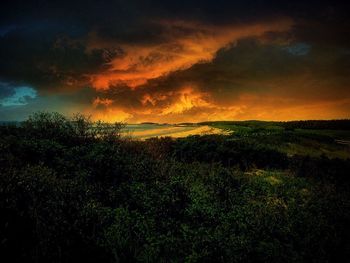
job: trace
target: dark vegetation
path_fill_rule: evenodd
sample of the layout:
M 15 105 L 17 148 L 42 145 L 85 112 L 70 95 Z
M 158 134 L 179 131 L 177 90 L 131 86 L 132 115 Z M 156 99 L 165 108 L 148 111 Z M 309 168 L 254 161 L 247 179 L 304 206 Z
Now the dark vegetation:
M 350 130 L 350 120 L 344 119 L 342 120 L 319 120 L 289 121 L 285 122 L 271 121 L 232 121 L 210 122 L 203 122 L 200 124 L 207 124 L 205 125 L 216 123 L 228 125 L 236 125 L 245 127 L 262 128 L 269 127 L 267 126 L 274 127 L 281 127 L 287 129 L 318 129 L 341 130 Z
M 214 126 L 235 130 L 232 135 L 193 136 L 181 139 L 157 138 L 141 141 L 126 140 L 119 136 L 120 124 L 93 123 L 86 117 L 78 115 L 71 120 L 58 114 L 38 113 L 19 125 L 0 125 L 0 258 L 9 262 L 342 262 L 350 256 L 349 231 L 349 179 L 350 163 L 347 145 L 338 145 L 334 138 L 348 133 L 349 121 L 332 122 L 254 123 L 210 123 Z M 321 129 L 342 130 L 342 133 L 305 131 L 305 129 Z

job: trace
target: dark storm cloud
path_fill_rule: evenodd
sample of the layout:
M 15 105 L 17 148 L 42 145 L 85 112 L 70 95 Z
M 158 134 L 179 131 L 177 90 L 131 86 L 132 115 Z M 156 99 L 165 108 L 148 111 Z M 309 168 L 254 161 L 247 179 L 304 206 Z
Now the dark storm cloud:
M 39 94 L 34 106 L 26 105 L 27 110 L 67 107 L 80 109 L 93 103 L 96 110 L 113 106 L 136 115 L 146 112 L 166 115 L 169 109 L 180 113 L 182 109 L 193 115 L 197 109 L 215 113 L 214 108 L 228 107 L 246 93 L 287 95 L 301 101 L 305 98 L 347 97 L 350 62 L 350 29 L 349 8 L 344 1 L 223 1 L 188 1 L 134 0 L 46 1 L 42 0 L 30 1 L 2 1 L 0 15 L 0 80 L 13 86 L 0 85 L 0 96 L 7 97 L 13 95 L 15 86 L 26 85 L 34 88 Z M 286 18 L 293 22 L 292 26 L 279 30 L 268 25 L 260 31 L 253 27 L 271 22 L 275 23 Z M 212 38 L 219 39 L 232 33 L 232 38 L 208 45 Z M 197 50 L 199 45 L 205 47 L 192 57 L 190 52 Z M 221 28 L 231 28 L 219 34 L 215 35 Z M 244 31 L 258 31 L 246 36 Z M 179 62 L 179 57 L 190 58 Z M 185 49 L 194 44 L 198 45 L 191 49 Z
M 2 8 L 0 20 L 0 26 L 8 27 L 36 22 L 42 24 L 55 23 L 60 25 L 64 24 L 67 31 L 86 32 L 97 26 L 101 35 L 128 41 L 144 41 L 157 38 L 157 32 L 162 29 L 155 25 L 146 24 L 153 19 L 179 19 L 200 21 L 213 24 L 220 24 L 241 23 L 271 19 L 275 16 L 289 16 L 299 20 L 318 21 L 322 24 L 333 23 L 332 28 L 346 26 L 343 22 L 348 22 L 345 1 L 282 1 L 228 1 L 224 0 L 210 1 L 180 1 L 120 0 L 84 1 L 80 0 L 74 1 L 46 1 L 42 0 L 32 1 L 11 0 L 2 2 Z
M 68 21 L 75 20 L 85 23 L 95 24 L 98 18 L 104 21 L 117 21 L 128 17 L 132 21 L 156 15 L 166 17 L 173 16 L 189 18 L 189 16 L 207 21 L 231 21 L 232 16 L 244 19 L 247 18 L 251 19 L 258 16 L 269 16 L 277 13 L 302 17 L 308 17 L 312 14 L 317 18 L 329 17 L 332 13 L 341 11 L 345 14 L 346 1 L 323 0 L 315 0 L 303 1 L 299 0 L 291 1 L 266 0 L 242 1 L 229 1 L 223 0 L 209 1 L 185 1 L 139 0 L 77 0 L 73 1 L 61 0 L 54 0 L 50 1 L 42 0 L 31 1 L 19 0 L 1 1 L 4 8 L 2 12 L 1 22 L 11 20 L 25 20 L 28 18 L 38 17 L 57 20 L 65 17 Z
M 97 50 L 93 52 L 87 52 L 85 39 L 88 33 L 93 30 L 103 39 L 117 41 L 121 43 L 156 43 L 162 41 L 164 28 L 158 23 L 152 23 L 159 19 L 179 19 L 204 22 L 208 24 L 236 24 L 255 21 L 267 20 L 277 16 L 289 16 L 301 22 L 295 26 L 294 36 L 308 42 L 322 42 L 326 41 L 347 44 L 350 26 L 345 7 L 333 1 L 220 1 L 188 1 L 184 3 L 180 1 L 42 1 L 23 1 L 15 0 L 2 2 L 2 8 L 0 22 L 0 53 L 1 57 L 0 66 L 0 77 L 12 80 L 24 80 L 37 85 L 50 82 L 52 86 L 59 85 L 66 81 L 82 82 L 82 75 L 98 71 L 108 62 L 103 59 L 105 50 Z M 67 38 L 64 48 L 55 48 L 55 43 L 61 38 Z M 172 35 L 187 33 L 171 31 Z
M 85 75 L 102 69 L 104 65 L 110 61 L 111 57 L 120 55 L 120 51 L 116 49 L 115 50 L 97 49 L 87 52 L 83 43 L 78 39 L 72 38 L 64 32 L 62 28 L 50 25 L 42 26 L 25 26 L 16 28 L 8 32 L 2 37 L 0 37 L 0 50 L 1 54 L 0 67 L 0 77 L 9 81 L 25 82 L 36 87 L 42 91 L 73 85 L 81 85 L 87 82 Z

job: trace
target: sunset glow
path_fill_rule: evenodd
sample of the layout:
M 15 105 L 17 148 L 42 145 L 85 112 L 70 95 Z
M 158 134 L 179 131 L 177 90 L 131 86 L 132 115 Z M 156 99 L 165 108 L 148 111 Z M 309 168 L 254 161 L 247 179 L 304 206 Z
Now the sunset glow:
M 349 30 L 335 12 L 342 12 L 335 7 L 331 10 L 327 5 L 316 10 L 306 4 L 279 9 L 268 5 L 252 11 L 248 6 L 237 4 L 224 4 L 218 13 L 210 12 L 214 7 L 209 4 L 203 9 L 195 10 L 184 8 L 193 12 L 172 13 L 172 7 L 155 4 L 137 8 L 133 5 L 124 4 L 122 8 L 112 5 L 104 8 L 108 14 L 95 13 L 93 8 L 80 16 L 67 11 L 67 22 L 63 22 L 66 14 L 56 13 L 49 20 L 29 14 L 18 21 L 5 19 L 0 25 L 0 49 L 3 56 L 0 67 L 0 113 L 3 120 L 21 120 L 34 111 L 58 111 L 68 115 L 78 112 L 90 114 L 94 120 L 101 119 L 112 122 L 121 121 L 135 123 L 147 121 L 172 123 L 179 122 L 195 122 L 211 120 L 244 120 L 248 119 L 271 120 L 326 119 L 350 118 L 349 68 L 350 44 L 344 37 Z M 22 87 L 30 87 L 32 95 L 24 95 L 18 103 L 16 93 Z M 324 23 L 317 17 L 318 13 L 327 15 Z M 310 14 L 302 10 L 314 10 Z

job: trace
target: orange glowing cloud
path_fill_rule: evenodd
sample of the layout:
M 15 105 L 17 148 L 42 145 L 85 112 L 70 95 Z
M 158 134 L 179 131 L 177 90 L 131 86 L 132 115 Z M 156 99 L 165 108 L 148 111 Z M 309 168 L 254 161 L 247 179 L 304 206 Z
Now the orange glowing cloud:
M 133 123 L 146 121 L 175 123 L 182 122 L 196 122 L 212 120 L 245 120 L 249 119 L 274 120 L 347 118 L 350 107 L 350 102 L 343 88 L 337 88 L 339 95 L 335 96 L 332 87 L 341 84 L 338 77 L 331 78 L 329 82 L 319 78 L 317 74 L 298 66 L 295 61 L 305 62 L 302 57 L 293 56 L 282 49 L 269 46 L 266 32 L 288 32 L 294 24 L 290 19 L 280 19 L 274 21 L 245 25 L 218 26 L 182 21 L 157 21 L 163 29 L 161 37 L 156 41 L 144 43 L 118 43 L 114 40 L 102 39 L 92 32 L 89 37 L 89 48 L 120 48 L 123 52 L 109 61 L 104 70 L 88 76 L 99 97 L 95 98 L 90 112 L 94 119 L 101 119 L 107 121 L 124 121 Z M 244 46 L 244 38 L 259 38 L 262 44 Z M 225 52 L 231 52 L 224 63 L 220 65 Z M 273 54 L 272 63 L 265 59 L 266 54 Z M 324 90 L 319 95 L 315 95 L 315 90 Z M 228 67 L 232 61 L 233 67 Z M 191 67 L 199 63 L 198 67 Z M 264 65 L 262 70 L 259 65 Z M 327 61 L 322 62 L 327 65 Z
M 349 118 L 348 114 L 350 109 L 350 99 L 339 99 L 331 101 L 323 100 L 318 100 L 307 103 L 296 98 L 288 98 L 266 94 L 263 98 L 257 95 L 245 93 L 240 95 L 236 100 L 232 100 L 232 104 L 225 106 L 215 102 L 206 94 L 191 87 L 187 87 L 176 92 L 155 96 L 145 95 L 145 103 L 144 107 L 131 109 L 109 105 L 102 108 L 95 107 L 91 113 L 94 119 L 100 119 L 111 122 L 118 121 L 124 121 L 134 123 L 145 121 L 174 123 L 185 122 L 217 121 L 224 120 L 247 120 L 251 119 L 268 120 L 289 120 Z M 159 107 L 159 101 L 167 101 L 166 106 Z M 177 97 L 170 102 L 168 101 L 170 96 Z M 153 100 L 153 104 L 149 103 Z
M 133 116 L 129 113 L 120 108 L 116 107 L 109 106 L 109 102 L 106 104 L 104 100 L 100 100 L 99 98 L 95 99 L 93 103 L 93 107 L 85 109 L 84 114 L 89 115 L 87 116 L 92 116 L 92 119 L 96 121 L 99 120 L 112 123 L 115 122 L 124 122 L 128 120 Z M 101 106 L 102 104 L 102 107 L 98 107 Z
M 159 22 L 164 29 L 163 37 L 161 43 L 147 44 L 121 44 L 100 39 L 95 33 L 91 33 L 89 39 L 89 48 L 104 47 L 115 47 L 116 45 L 124 51 L 124 55 L 116 58 L 109 62 L 107 70 L 89 76 L 93 87 L 97 89 L 108 89 L 110 85 L 126 85 L 132 88 L 145 84 L 148 80 L 164 76 L 174 71 L 186 69 L 197 63 L 210 61 L 214 58 L 217 51 L 242 38 L 251 37 L 259 37 L 268 32 L 282 32 L 287 31 L 292 27 L 293 23 L 290 19 L 280 19 L 276 21 L 246 25 L 222 26 L 207 25 L 198 23 L 181 21 L 163 21 Z
M 107 99 L 102 99 L 98 97 L 93 100 L 93 105 L 94 107 L 98 107 L 99 105 L 108 106 L 112 104 L 113 102 L 113 100 L 106 98 Z
M 172 104 L 162 110 L 160 115 L 175 114 L 183 113 L 184 112 L 196 107 L 198 108 L 200 107 L 204 107 L 208 108 L 212 107 L 211 103 L 208 100 L 208 94 L 201 92 L 197 91 L 191 87 L 186 87 L 177 92 L 178 94 L 178 99 Z

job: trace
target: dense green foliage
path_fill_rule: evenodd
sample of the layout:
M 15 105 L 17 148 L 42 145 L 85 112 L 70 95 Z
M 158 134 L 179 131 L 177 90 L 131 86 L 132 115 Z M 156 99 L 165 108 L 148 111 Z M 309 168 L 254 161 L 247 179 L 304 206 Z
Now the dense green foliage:
M 121 126 L 90 122 L 88 118 L 78 115 L 70 120 L 58 114 L 39 113 L 34 115 L 21 125 L 0 127 L 0 252 L 2 259 L 9 258 L 9 262 L 256 262 L 339 262 L 343 258 L 349 258 L 349 231 L 347 227 L 350 219 L 349 182 L 350 160 L 304 154 L 289 154 L 277 146 L 284 141 L 304 142 L 308 138 L 319 143 L 332 144 L 332 138 L 325 135 L 316 136 L 295 131 L 273 132 L 247 127 L 248 133 L 239 132 L 230 136 L 194 136 L 181 139 L 157 138 L 144 141 L 134 141 L 121 138 L 118 133 Z

